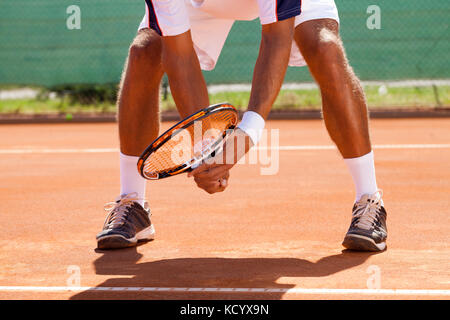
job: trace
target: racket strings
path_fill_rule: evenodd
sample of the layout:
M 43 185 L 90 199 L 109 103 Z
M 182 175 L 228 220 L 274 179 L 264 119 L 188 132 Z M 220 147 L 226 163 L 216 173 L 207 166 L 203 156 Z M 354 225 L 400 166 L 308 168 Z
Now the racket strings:
M 196 157 L 202 157 L 204 153 L 208 152 L 213 145 L 222 139 L 224 132 L 237 123 L 237 113 L 231 110 L 222 110 L 211 114 L 203 119 L 195 121 L 187 127 L 183 129 L 177 128 L 173 128 L 172 135 L 161 147 L 148 157 L 144 164 L 144 171 L 149 174 L 170 171 L 175 169 L 184 163 L 188 163 Z

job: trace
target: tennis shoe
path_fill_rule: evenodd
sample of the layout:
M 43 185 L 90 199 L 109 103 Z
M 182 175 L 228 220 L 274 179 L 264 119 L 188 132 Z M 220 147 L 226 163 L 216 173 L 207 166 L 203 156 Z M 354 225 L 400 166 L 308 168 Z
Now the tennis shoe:
M 363 195 L 360 200 L 355 203 L 353 207 L 353 214 L 351 224 L 342 244 L 347 249 L 359 251 L 382 251 L 386 249 L 387 229 L 386 223 L 387 215 L 385 208 L 383 207 L 381 199 L 383 191 L 379 190 L 376 193 Z
M 137 201 L 142 200 L 137 197 L 137 193 L 131 193 L 129 194 L 121 195 L 116 201 L 105 204 L 105 210 L 109 212 L 104 224 L 103 229 L 96 237 L 97 241 L 97 245 L 99 249 L 113 249 L 124 248 L 134 246 L 141 241 L 148 241 L 154 239 L 154 235 L 155 231 L 150 219 L 151 214 L 147 200 L 142 207 Z

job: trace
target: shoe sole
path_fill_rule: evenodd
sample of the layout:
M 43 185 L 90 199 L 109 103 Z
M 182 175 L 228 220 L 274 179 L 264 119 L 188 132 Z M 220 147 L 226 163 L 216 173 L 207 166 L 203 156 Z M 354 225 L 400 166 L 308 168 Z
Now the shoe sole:
M 97 240 L 97 249 L 115 249 L 126 248 L 136 246 L 140 242 L 149 241 L 154 239 L 155 230 L 154 230 L 153 224 L 137 233 L 135 237 L 131 238 L 127 238 L 121 235 L 111 235 L 102 237 Z
M 342 244 L 346 249 L 357 251 L 376 251 L 374 252 L 382 251 L 386 249 L 386 242 L 382 242 L 377 244 L 373 239 L 361 235 L 349 234 L 351 235 L 346 235 Z

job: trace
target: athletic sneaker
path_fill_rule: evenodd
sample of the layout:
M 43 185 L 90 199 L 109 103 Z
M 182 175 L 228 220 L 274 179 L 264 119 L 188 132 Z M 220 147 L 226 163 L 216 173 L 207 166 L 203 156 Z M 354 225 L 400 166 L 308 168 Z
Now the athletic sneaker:
M 145 241 L 154 239 L 154 228 L 150 220 L 151 213 L 146 200 L 143 208 L 138 202 L 137 193 L 131 193 L 120 196 L 116 201 L 105 204 L 105 210 L 109 212 L 104 224 L 103 229 L 96 237 L 99 249 L 112 249 L 129 247 L 134 246 L 140 241 Z
M 343 246 L 348 249 L 362 251 L 382 251 L 386 249 L 387 229 L 386 225 L 387 213 L 381 203 L 382 191 L 378 190 L 377 192 L 371 195 L 367 194 L 362 196 L 360 200 L 354 204 L 352 222 L 343 242 Z

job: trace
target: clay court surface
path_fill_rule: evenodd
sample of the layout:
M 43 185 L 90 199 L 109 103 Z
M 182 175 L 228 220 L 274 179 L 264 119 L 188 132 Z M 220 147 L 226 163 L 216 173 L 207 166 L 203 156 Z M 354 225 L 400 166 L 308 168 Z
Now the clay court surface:
M 268 121 L 268 129 L 280 128 L 280 147 L 269 151 L 279 150 L 279 169 L 276 175 L 261 175 L 259 171 L 269 165 L 238 165 L 232 169 L 229 188 L 223 193 L 210 195 L 196 187 L 194 181 L 183 175 L 159 181 L 149 181 L 147 190 L 156 230 L 156 239 L 139 247 L 116 251 L 96 251 L 95 235 L 100 231 L 105 218 L 104 203 L 114 200 L 119 191 L 117 124 L 0 125 L 0 267 L 0 299 L 356 299 L 450 299 L 450 119 L 421 119 L 379 120 L 371 122 L 379 188 L 383 189 L 388 218 L 388 250 L 378 254 L 343 251 L 341 244 L 350 222 L 353 197 L 353 185 L 344 163 L 330 141 L 321 121 Z M 79 269 L 81 282 L 75 281 Z M 172 123 L 163 123 L 165 130 Z

